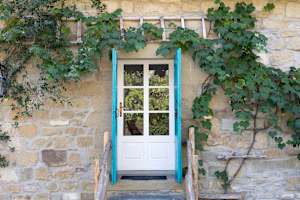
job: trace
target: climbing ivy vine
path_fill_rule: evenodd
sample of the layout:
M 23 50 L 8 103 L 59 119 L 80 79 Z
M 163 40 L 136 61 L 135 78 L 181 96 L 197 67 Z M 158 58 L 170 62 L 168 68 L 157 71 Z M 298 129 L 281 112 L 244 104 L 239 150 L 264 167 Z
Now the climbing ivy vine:
M 64 81 L 78 81 L 82 74 L 93 72 L 97 69 L 97 61 L 107 54 L 111 48 L 123 49 L 127 52 L 137 51 L 145 47 L 148 41 L 161 38 L 162 30 L 151 24 L 146 23 L 136 29 L 132 27 L 125 30 L 120 30 L 117 18 L 121 15 L 121 9 L 111 13 L 105 12 L 105 5 L 100 1 L 92 0 L 91 5 L 98 9 L 98 15 L 87 17 L 77 10 L 75 6 L 67 6 L 63 0 L 20 0 L 16 1 L 0 0 L 0 19 L 5 23 L 0 32 L 0 48 L 1 54 L 0 71 L 4 88 L 1 100 L 11 99 L 11 109 L 16 112 L 15 121 L 20 116 L 31 116 L 32 111 L 41 107 L 46 97 L 58 102 L 66 101 L 62 94 Z M 202 39 L 195 31 L 178 27 L 169 37 L 169 41 L 163 41 L 158 49 L 157 54 L 166 56 L 174 52 L 177 47 L 190 53 L 195 61 L 208 75 L 202 86 L 201 95 L 195 98 L 192 109 L 193 116 L 196 121 L 196 138 L 199 149 L 202 151 L 212 126 L 213 111 L 209 106 L 211 99 L 216 93 L 217 89 L 223 89 L 237 120 L 233 127 L 236 132 L 250 132 L 252 136 L 246 155 L 250 154 L 254 146 L 258 133 L 268 133 L 281 148 L 288 146 L 298 148 L 300 144 L 300 72 L 299 68 L 292 67 L 286 72 L 267 66 L 260 62 L 256 52 L 265 51 L 267 39 L 264 35 L 254 30 L 256 21 L 253 15 L 255 8 L 252 4 L 237 3 L 235 9 L 231 10 L 221 0 L 215 0 L 219 7 L 209 9 L 207 16 L 212 25 L 212 30 L 218 37 L 214 39 Z M 67 25 L 68 18 L 77 21 L 82 21 L 86 28 L 82 41 L 75 54 L 70 41 L 71 30 Z M 232 160 L 227 161 L 225 169 L 214 173 L 222 182 L 226 192 L 245 162 L 246 158 L 240 160 L 240 166 L 232 176 L 228 176 L 228 167 Z M 291 132 L 291 139 L 285 140 L 282 136 L 282 126 L 284 119 Z M 33 78 L 28 70 L 32 64 L 37 69 L 39 76 Z M 10 140 L 8 132 L 0 131 L 0 140 L 6 142 Z M 6 167 L 8 163 L 4 156 L 0 154 L 0 167 Z M 273 5 L 269 4 L 264 8 L 268 11 L 274 9 Z M 264 127 L 258 126 L 258 120 L 265 120 Z
M 0 19 L 3 26 L 0 32 L 0 47 L 1 57 L 0 66 L 1 88 L 3 88 L 1 95 L 1 102 L 8 99 L 11 100 L 11 108 L 15 114 L 14 118 L 16 127 L 20 117 L 26 116 L 30 117 L 33 111 L 39 109 L 43 104 L 45 99 L 51 99 L 56 102 L 63 103 L 68 99 L 61 94 L 65 89 L 63 86 L 66 81 L 78 81 L 82 75 L 89 72 L 94 72 L 97 68 L 97 61 L 114 47 L 123 49 L 128 52 L 131 51 L 137 51 L 145 46 L 148 41 L 159 38 L 162 34 L 162 30 L 151 24 L 144 23 L 141 27 L 124 30 L 121 36 L 119 26 L 117 19 L 121 14 L 121 10 L 117 10 L 112 13 L 105 12 L 105 5 L 99 0 L 91 0 L 91 6 L 98 9 L 98 15 L 87 17 L 77 10 L 75 5 L 67 5 L 64 0 L 19 0 L 15 1 L 5 0 L 0 0 Z M 70 20 L 76 22 L 81 21 L 86 28 L 82 43 L 80 44 L 76 53 L 72 51 L 73 44 L 71 43 L 70 38 L 72 33 L 69 24 Z M 11 141 L 8 132 L 2 130 L 0 133 L 0 140 L 5 143 Z M 0 167 L 6 167 L 9 163 L 2 154 L 0 157 Z M 33 72 L 32 68 L 37 69 L 37 72 Z
M 252 137 L 245 155 L 249 155 L 253 149 L 258 133 L 268 133 L 275 141 L 280 149 L 289 145 L 299 149 L 300 141 L 300 68 L 291 67 L 289 71 L 285 72 L 259 62 L 259 58 L 256 52 L 265 51 L 267 39 L 264 35 L 254 30 L 256 21 L 253 15 L 255 8 L 252 4 L 241 3 L 237 3 L 234 10 L 230 10 L 222 1 L 216 1 L 218 8 L 214 9 L 209 9 L 207 15 L 208 19 L 213 25 L 213 31 L 220 37 L 210 40 L 204 39 L 200 39 L 196 33 L 190 30 L 179 28 L 171 34 L 170 41 L 164 42 L 158 50 L 158 54 L 166 55 L 175 49 L 173 48 L 179 47 L 190 52 L 194 60 L 208 75 L 202 86 L 202 94 L 194 100 L 192 110 L 194 119 L 197 119 L 199 123 L 197 131 L 198 139 L 198 143 L 202 141 L 201 150 L 207 138 L 212 125 L 210 120 L 213 115 L 213 111 L 209 106 L 210 101 L 215 94 L 218 88 L 223 89 L 228 99 L 232 110 L 235 115 L 237 120 L 234 124 L 234 132 L 242 132 L 246 131 L 251 133 Z M 215 172 L 216 177 L 221 180 L 223 187 L 226 193 L 231 184 L 239 173 L 247 158 L 242 158 L 238 168 L 230 178 L 228 174 L 228 168 L 232 159 L 227 160 L 224 170 Z M 292 134 L 290 139 L 284 140 L 282 135 L 284 126 L 288 126 L 291 130 Z M 265 127 L 258 126 L 258 120 L 264 120 Z M 271 10 L 273 8 L 270 4 L 266 6 Z M 285 124 L 281 122 L 287 120 Z M 300 160 L 300 153 L 298 157 Z

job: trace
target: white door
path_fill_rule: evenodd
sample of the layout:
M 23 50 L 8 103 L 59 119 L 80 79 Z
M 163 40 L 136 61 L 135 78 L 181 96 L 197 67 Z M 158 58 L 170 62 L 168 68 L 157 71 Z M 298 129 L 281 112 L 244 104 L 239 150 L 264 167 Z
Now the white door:
M 174 64 L 172 60 L 119 60 L 118 89 L 118 103 L 119 107 L 118 114 L 118 138 L 117 136 L 118 145 L 117 149 L 118 153 L 118 170 L 175 170 L 175 142 L 174 119 L 173 66 Z

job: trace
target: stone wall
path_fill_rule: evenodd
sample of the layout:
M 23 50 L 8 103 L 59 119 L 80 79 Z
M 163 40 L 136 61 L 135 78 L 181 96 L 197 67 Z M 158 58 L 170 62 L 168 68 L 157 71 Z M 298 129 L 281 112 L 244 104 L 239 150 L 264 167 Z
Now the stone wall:
M 43 110 L 34 113 L 33 118 L 21 120 L 19 129 L 10 128 L 12 137 L 11 145 L 17 148 L 15 152 L 7 154 L 11 163 L 8 168 L 0 169 L 0 199 L 7 200 L 42 200 L 46 199 L 57 200 L 81 199 L 86 200 L 92 199 L 93 185 L 93 160 L 102 152 L 102 137 L 105 130 L 110 131 L 111 93 L 111 65 L 108 57 L 101 60 L 101 66 L 96 73 L 84 77 L 81 82 L 67 84 L 68 95 L 72 104 L 59 105 L 48 101 Z M 294 150 L 288 149 L 281 151 L 276 148 L 274 142 L 263 134 L 259 134 L 254 152 L 261 155 L 266 155 L 267 159 L 247 161 L 243 169 L 232 187 L 232 192 L 245 192 L 247 200 L 300 199 L 300 163 L 296 158 Z M 300 66 L 300 1 L 276 0 L 276 9 L 269 14 L 261 12 L 267 0 L 253 0 L 258 10 L 256 14 L 259 19 L 257 23 L 259 30 L 269 38 L 268 47 L 268 52 L 260 55 L 264 63 L 285 69 L 291 66 Z M 234 118 L 223 94 L 220 90 L 211 103 L 215 115 L 213 119 L 214 126 L 205 150 L 202 155 L 208 174 L 200 180 L 202 191 L 212 193 L 222 191 L 214 175 L 215 170 L 222 169 L 225 163 L 216 160 L 216 155 L 232 151 L 244 152 L 250 141 L 250 134 L 245 133 L 244 136 L 233 134 L 232 127 Z M 142 15 L 146 16 L 161 15 L 190 15 L 204 13 L 208 7 L 213 6 L 212 0 L 119 0 L 106 1 L 109 11 L 119 8 L 123 9 L 125 15 Z M 183 55 L 183 111 L 184 135 L 190 123 L 192 101 L 200 92 L 200 86 L 206 75 L 192 61 L 188 55 Z M 2 125 L 8 128 L 12 113 L 9 108 L 9 102 L 4 102 L 0 109 L 1 113 L 0 118 Z M 138 57 L 153 56 L 157 45 L 153 44 L 147 47 L 147 49 L 138 53 L 124 56 Z M 89 14 L 94 14 L 95 10 L 91 9 L 88 0 L 75 1 L 78 8 Z M 231 173 L 238 163 L 235 163 L 230 169 Z M 235 1 L 227 1 L 230 5 L 234 5 Z M 0 147 L 1 152 L 4 147 Z

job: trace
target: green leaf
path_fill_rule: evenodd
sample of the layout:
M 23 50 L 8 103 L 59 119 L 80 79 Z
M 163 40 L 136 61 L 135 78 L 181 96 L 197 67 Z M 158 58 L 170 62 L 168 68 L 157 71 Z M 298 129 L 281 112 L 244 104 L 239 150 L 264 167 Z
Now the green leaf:
M 272 11 L 275 7 L 274 3 L 268 3 L 263 7 L 265 8 L 263 8 L 265 12 L 269 12 Z

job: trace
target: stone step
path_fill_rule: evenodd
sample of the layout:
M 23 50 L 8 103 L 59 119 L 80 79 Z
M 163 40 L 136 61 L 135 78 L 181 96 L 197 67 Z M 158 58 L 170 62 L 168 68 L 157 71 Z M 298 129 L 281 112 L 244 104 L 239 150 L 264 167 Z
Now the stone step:
M 120 192 L 112 193 L 108 196 L 108 200 L 184 200 L 185 198 L 183 193 L 159 191 L 155 191 L 151 192 L 147 191 L 140 191 L 136 192 Z
M 184 191 L 183 186 L 184 185 L 176 183 L 174 179 L 169 179 L 167 180 L 151 180 L 145 181 L 135 180 L 137 181 L 129 180 L 119 180 L 117 184 L 115 185 L 109 185 L 107 189 L 108 192 L 126 192 L 130 191 L 134 192 L 143 191 L 161 191 L 178 192 L 180 193 Z

